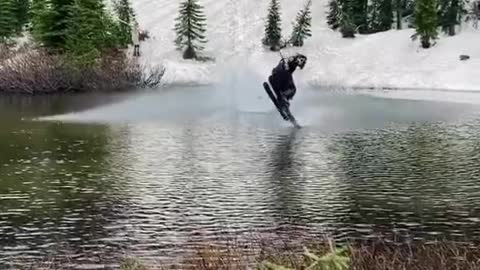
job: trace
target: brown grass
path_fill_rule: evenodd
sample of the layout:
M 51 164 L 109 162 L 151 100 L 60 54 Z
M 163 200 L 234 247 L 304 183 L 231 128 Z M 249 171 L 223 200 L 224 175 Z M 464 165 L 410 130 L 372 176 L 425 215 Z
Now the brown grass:
M 169 270 L 175 269 L 194 270 L 218 270 L 257 269 L 262 270 L 273 269 L 269 265 L 280 265 L 286 269 L 307 269 L 314 261 L 304 254 L 306 248 L 315 255 L 320 257 L 329 254 L 333 250 L 345 249 L 345 253 L 341 255 L 349 258 L 349 269 L 356 270 L 465 270 L 480 269 L 480 245 L 447 241 L 432 242 L 400 243 L 387 242 L 380 240 L 365 242 L 334 243 L 327 239 L 322 239 L 306 243 L 293 244 L 288 240 L 257 239 L 260 241 L 240 242 L 233 240 L 222 243 L 199 243 L 194 245 L 193 251 L 184 255 L 180 263 L 172 264 L 165 262 L 144 262 L 139 258 L 128 258 L 118 263 L 121 270 L 152 270 L 156 269 Z M 62 267 L 65 263 L 76 263 L 69 258 L 58 259 L 50 257 L 46 263 L 31 264 L 27 267 L 14 269 L 67 269 Z M 326 269 L 321 267 L 312 269 Z M 337 270 L 335 267 L 328 270 Z
M 462 243 L 444 241 L 432 243 L 401 244 L 397 243 L 389 243 L 382 241 L 376 241 L 367 243 L 358 243 L 352 242 L 344 245 L 346 250 L 345 254 L 350 260 L 350 269 L 359 270 L 456 270 L 463 269 L 467 270 L 480 269 L 480 246 Z M 312 259 L 304 255 L 305 247 L 319 257 L 328 254 L 331 250 L 327 240 L 322 240 L 316 243 L 305 244 L 305 246 L 289 246 L 285 243 L 266 247 L 262 244 L 249 246 L 231 246 L 223 247 L 212 245 L 199 246 L 195 253 L 185 258 L 182 264 L 177 266 L 147 265 L 147 269 L 219 270 L 242 269 L 269 269 L 267 262 L 290 269 L 306 269 L 313 263 Z M 337 245 L 336 248 L 342 247 L 342 245 Z
M 459 243 L 447 241 L 438 241 L 440 242 L 428 243 L 406 244 L 398 244 L 379 242 L 368 244 L 355 244 L 350 246 L 350 256 L 352 259 L 352 269 L 366 270 L 370 269 L 401 270 L 405 269 L 412 270 L 420 270 L 429 269 L 433 270 L 480 269 L 480 247 L 476 245 L 464 243 Z
M 50 54 L 44 51 L 38 49 L 34 50 L 32 49 L 11 54 L 4 53 L 3 60 L 0 57 L 0 92 L 7 93 L 34 94 L 47 94 L 72 92 L 119 91 L 134 88 L 141 88 L 154 87 L 160 84 L 164 71 L 162 68 L 148 69 L 127 58 L 121 53 L 114 53 L 103 57 L 96 67 L 82 68 L 75 68 L 68 64 L 68 63 L 62 55 Z

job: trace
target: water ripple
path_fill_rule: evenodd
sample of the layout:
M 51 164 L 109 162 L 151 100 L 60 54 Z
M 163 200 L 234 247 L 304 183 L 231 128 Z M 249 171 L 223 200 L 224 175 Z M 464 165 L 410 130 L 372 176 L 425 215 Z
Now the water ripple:
M 104 126 L 72 125 L 35 127 L 30 131 L 8 133 L 13 143 L 6 146 L 0 169 L 0 264 L 31 261 L 52 254 L 63 254 L 73 260 L 77 268 L 95 269 L 104 263 L 113 262 L 126 253 L 148 258 L 171 258 L 194 249 L 202 242 L 219 240 L 218 233 L 244 235 L 254 231 L 265 236 L 279 237 L 284 233 L 297 236 L 327 232 L 341 239 L 349 237 L 375 238 L 409 237 L 431 239 L 441 237 L 478 240 L 480 220 L 480 146 L 477 138 L 479 122 L 459 124 L 423 123 L 377 129 L 323 134 L 307 129 L 296 131 L 260 130 L 239 126 L 226 128 L 197 125 L 189 127 L 164 127 L 154 124 Z

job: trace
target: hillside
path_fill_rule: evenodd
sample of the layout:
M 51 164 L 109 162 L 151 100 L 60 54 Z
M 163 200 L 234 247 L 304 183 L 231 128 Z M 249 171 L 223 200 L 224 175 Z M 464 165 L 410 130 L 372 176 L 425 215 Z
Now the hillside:
M 299 52 L 309 57 L 306 69 L 295 74 L 298 84 L 305 83 L 315 86 L 394 88 L 417 88 L 463 90 L 480 90 L 480 51 L 477 46 L 480 42 L 480 32 L 470 27 L 465 27 L 454 37 L 441 36 L 433 48 L 426 50 L 420 48 L 417 41 L 411 41 L 412 29 L 394 30 L 366 36 L 359 35 L 354 39 L 342 39 L 338 33 L 328 28 L 325 19 L 327 8 L 327 0 L 314 1 L 312 8 L 312 29 L 313 37 L 307 40 L 304 47 L 285 50 L 284 54 Z M 141 28 L 150 31 L 152 38 L 142 44 L 143 61 L 148 64 L 164 64 L 167 69 L 165 83 L 174 85 L 179 84 L 205 84 L 221 82 L 226 76 L 233 76 L 241 70 L 248 70 L 257 75 L 253 79 L 260 81 L 264 79 L 279 59 L 278 53 L 271 52 L 263 48 L 260 41 L 263 36 L 265 18 L 269 0 L 201 0 L 207 19 L 207 42 L 205 54 L 216 58 L 215 63 L 201 63 L 182 60 L 180 52 L 176 51 L 173 42 L 175 35 L 173 29 L 179 1 L 175 0 L 152 1 L 148 0 L 131 0 Z M 304 6 L 304 1 L 295 1 L 281 0 L 283 34 L 289 36 L 296 13 Z M 459 54 L 467 54 L 472 58 L 467 61 L 459 61 Z

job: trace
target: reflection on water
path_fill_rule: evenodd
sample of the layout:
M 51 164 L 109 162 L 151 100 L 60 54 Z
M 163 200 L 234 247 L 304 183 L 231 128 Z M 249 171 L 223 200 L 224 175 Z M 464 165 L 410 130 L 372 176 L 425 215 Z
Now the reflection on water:
M 398 232 L 413 233 L 419 237 L 426 237 L 440 233 L 460 239 L 467 236 L 471 239 L 478 237 L 479 212 L 477 208 L 480 191 L 480 175 L 476 164 L 480 156 L 476 132 L 476 124 L 456 126 L 443 126 L 438 124 L 420 125 L 413 125 L 402 130 L 388 130 L 372 133 L 367 137 L 362 133 L 339 139 L 345 143 L 336 144 L 336 150 L 342 155 L 341 162 L 342 174 L 349 186 L 348 190 L 353 210 L 358 213 L 349 221 L 355 224 L 366 224 L 371 223 L 381 226 L 391 224 Z
M 480 168 L 479 121 L 404 123 L 383 128 L 324 133 L 314 129 L 260 129 L 248 125 L 237 114 L 230 125 L 212 126 L 200 121 L 182 125 L 164 125 L 160 123 L 147 123 L 100 125 L 4 121 L 0 133 L 0 266 L 15 262 L 26 263 L 49 254 L 68 254 L 70 263 L 84 266 L 115 262 L 126 253 L 146 259 L 171 259 L 194 249 L 200 243 L 214 239 L 218 233 L 233 231 L 240 235 L 255 231 L 273 236 L 288 233 L 312 235 L 326 231 L 337 237 L 413 237 L 431 239 L 442 237 L 473 241 L 479 239 L 480 211 Z
M 0 243 L 2 243 L 2 257 L 19 256 L 25 261 L 29 258 L 46 254 L 59 248 L 57 244 L 65 243 L 75 248 L 82 247 L 84 253 L 79 258 L 88 256 L 88 242 L 107 236 L 105 225 L 115 212 L 113 208 L 122 203 L 113 191 L 115 184 L 115 174 L 108 170 L 109 164 L 106 159 L 107 127 L 60 126 L 53 123 L 48 125 L 21 125 L 5 129 L 0 132 L 1 141 L 9 144 L 2 144 L 2 150 L 0 173 L 1 177 L 0 194 Z M 98 246 L 94 245 L 96 253 Z
M 297 161 L 295 157 L 297 153 L 298 145 L 297 137 L 298 129 L 291 129 L 288 134 L 280 134 L 274 141 L 272 149 L 268 157 L 267 170 L 266 174 L 268 181 L 268 189 L 272 190 L 272 208 L 278 212 L 277 223 L 287 222 L 293 222 L 297 219 L 301 219 L 304 215 L 302 207 L 301 195 L 305 184 L 305 180 L 302 176 L 302 165 Z

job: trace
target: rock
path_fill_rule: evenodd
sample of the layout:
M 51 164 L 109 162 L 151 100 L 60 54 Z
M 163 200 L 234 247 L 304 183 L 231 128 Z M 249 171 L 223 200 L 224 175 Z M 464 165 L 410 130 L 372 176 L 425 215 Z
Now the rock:
M 470 59 L 470 56 L 466 55 L 460 55 L 460 60 L 463 61 Z

